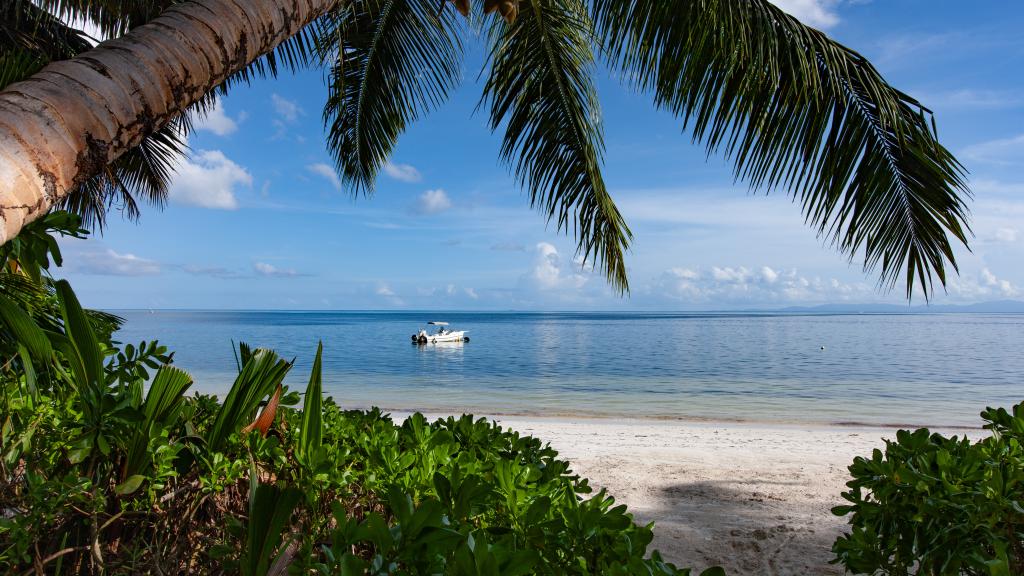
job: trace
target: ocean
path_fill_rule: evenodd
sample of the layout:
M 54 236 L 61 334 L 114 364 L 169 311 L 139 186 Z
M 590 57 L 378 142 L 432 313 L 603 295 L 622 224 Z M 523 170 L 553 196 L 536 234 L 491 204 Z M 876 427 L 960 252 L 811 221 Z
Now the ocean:
M 1011 406 L 1024 398 L 1024 315 L 968 314 L 843 315 L 643 313 L 302 312 L 278 311 L 132 311 L 113 311 L 127 320 L 116 338 L 125 343 L 155 338 L 175 352 L 174 363 L 195 377 L 194 390 L 223 395 L 237 374 L 231 340 L 273 349 L 296 364 L 285 383 L 303 391 L 319 339 L 324 342 L 323 391 L 344 407 L 363 408 L 374 406 L 397 412 L 551 415 L 566 417 L 644 418 L 826 424 L 977 426 L 985 406 Z M 410 337 L 429 320 L 442 320 L 467 331 L 471 341 L 461 344 L 413 346 Z

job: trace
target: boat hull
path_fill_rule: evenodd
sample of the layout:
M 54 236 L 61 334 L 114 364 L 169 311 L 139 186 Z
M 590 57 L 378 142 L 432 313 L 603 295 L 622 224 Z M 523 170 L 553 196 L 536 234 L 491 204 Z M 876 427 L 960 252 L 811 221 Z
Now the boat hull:
M 435 334 L 427 336 L 428 343 L 455 342 L 462 342 L 466 340 L 465 331 L 458 331 L 444 334 Z

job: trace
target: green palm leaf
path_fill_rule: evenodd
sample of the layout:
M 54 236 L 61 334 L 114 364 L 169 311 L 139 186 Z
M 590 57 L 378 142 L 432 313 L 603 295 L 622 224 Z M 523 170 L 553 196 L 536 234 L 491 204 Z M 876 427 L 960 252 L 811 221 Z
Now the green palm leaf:
M 767 190 L 784 187 L 801 203 L 807 223 L 851 259 L 863 253 L 865 271 L 881 266 L 880 284 L 889 289 L 904 275 L 908 299 L 917 281 L 926 298 L 933 290 L 933 275 L 945 286 L 947 264 L 957 270 L 950 238 L 967 243 L 964 169 L 938 141 L 928 111 L 915 100 L 890 86 L 862 56 L 804 25 L 765 0 L 594 0 L 591 8 L 608 57 L 638 87 L 653 92 L 657 105 L 674 112 L 710 152 L 721 151 L 734 162 L 736 177 Z
M 272 351 L 260 348 L 253 350 L 243 343 L 239 346 L 242 357 L 239 374 L 224 399 L 210 428 L 205 437 L 209 449 L 215 451 L 221 449 L 230 435 L 252 420 L 262 400 L 273 394 L 283 381 L 294 363 L 282 359 Z
M 315 454 L 322 444 L 323 426 L 322 395 L 322 342 L 319 342 L 310 377 L 305 393 L 302 415 L 302 425 L 299 436 L 299 441 L 296 451 L 301 463 L 309 465 L 313 462 Z
M 599 107 L 592 78 L 593 56 L 590 46 L 592 24 L 580 0 L 529 0 L 522 3 L 518 17 L 511 25 L 494 18 L 491 30 L 490 68 L 481 104 L 489 104 L 491 129 L 505 128 L 501 152 L 501 159 L 512 166 L 522 185 L 529 190 L 532 205 L 541 209 L 564 231 L 572 230 L 578 240 L 578 250 L 586 260 L 595 259 L 613 286 L 622 291 L 628 290 L 624 253 L 631 240 L 631 234 L 605 186 L 600 167 L 603 151 L 603 137 L 599 120 Z
M 371 191 L 378 171 L 386 162 L 399 136 L 407 126 L 446 99 L 448 94 L 460 81 L 461 43 L 449 32 L 458 25 L 450 10 L 439 11 L 437 0 L 355 0 L 326 20 L 318 35 L 321 48 L 320 56 L 330 67 L 330 91 L 324 111 L 324 121 L 328 131 L 327 145 L 344 180 L 363 193 Z
M 153 434 L 158 426 L 171 427 L 178 421 L 186 390 L 194 383 L 192 377 L 185 371 L 169 365 L 163 365 L 156 373 L 149 387 L 145 401 L 142 407 L 143 418 L 133 430 L 131 439 L 127 442 L 124 467 L 122 475 L 125 479 L 144 472 L 150 455 L 147 451 Z

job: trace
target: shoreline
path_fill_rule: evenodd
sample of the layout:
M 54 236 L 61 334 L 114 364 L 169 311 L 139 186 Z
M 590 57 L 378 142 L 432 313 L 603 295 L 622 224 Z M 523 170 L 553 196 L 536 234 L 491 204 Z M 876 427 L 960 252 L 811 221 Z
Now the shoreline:
M 554 447 L 571 465 L 572 472 L 588 479 L 595 491 L 606 488 L 618 503 L 626 504 L 638 524 L 655 523 L 654 538 L 649 550 L 659 549 L 667 562 L 695 569 L 694 573 L 720 564 L 730 576 L 791 575 L 819 575 L 838 576 L 844 573 L 840 566 L 830 564 L 832 543 L 845 529 L 846 519 L 831 515 L 831 507 L 841 504 L 849 467 L 855 456 L 870 456 L 872 449 L 884 447 L 884 439 L 894 437 L 898 427 L 817 425 L 719 421 L 696 421 L 499 415 L 485 416 L 503 426 L 538 438 Z M 987 435 L 986 429 L 937 428 L 933 431 L 979 438 Z M 392 411 L 392 418 L 400 422 L 412 412 Z M 441 412 L 424 413 L 430 419 L 449 415 Z
M 553 422 L 570 422 L 577 421 L 639 424 L 651 424 L 709 426 L 731 426 L 757 428 L 793 428 L 823 430 L 835 429 L 848 430 L 890 430 L 927 428 L 932 431 L 961 433 L 970 432 L 985 433 L 980 416 L 977 425 L 955 424 L 892 423 L 878 422 L 777 419 L 748 419 L 720 417 L 650 415 L 617 415 L 608 413 L 532 411 L 456 410 L 447 410 L 435 408 L 416 408 L 375 406 L 383 412 L 402 416 L 402 420 L 416 412 L 422 413 L 430 419 L 468 414 L 492 420 L 533 420 Z M 344 409 L 367 410 L 374 406 L 343 405 Z

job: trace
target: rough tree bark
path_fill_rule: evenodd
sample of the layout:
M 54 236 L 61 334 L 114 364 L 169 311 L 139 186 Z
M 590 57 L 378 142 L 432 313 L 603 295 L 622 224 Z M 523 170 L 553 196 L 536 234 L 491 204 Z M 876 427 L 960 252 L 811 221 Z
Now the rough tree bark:
M 52 204 L 229 77 L 295 34 L 335 5 L 338 0 L 198 0 L 177 5 L 151 22 L 75 58 L 51 64 L 37 74 L 0 92 L 0 244 L 14 237 L 25 224 L 44 214 Z

